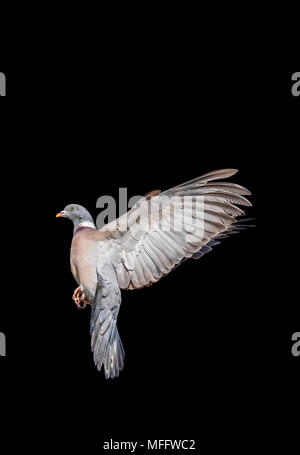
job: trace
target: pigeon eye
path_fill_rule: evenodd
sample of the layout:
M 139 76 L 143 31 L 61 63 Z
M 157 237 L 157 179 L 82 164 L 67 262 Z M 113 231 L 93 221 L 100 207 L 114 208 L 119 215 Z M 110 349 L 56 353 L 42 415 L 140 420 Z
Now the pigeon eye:
M 71 210 L 74 211 L 75 211 L 75 207 L 72 207 Z

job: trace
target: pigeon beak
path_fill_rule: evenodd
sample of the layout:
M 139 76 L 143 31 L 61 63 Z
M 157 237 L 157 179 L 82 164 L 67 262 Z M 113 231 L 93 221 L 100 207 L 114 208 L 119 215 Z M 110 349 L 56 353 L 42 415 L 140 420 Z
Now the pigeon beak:
M 58 217 L 62 217 L 66 215 L 66 211 L 62 211 L 60 212 L 57 214 L 56 215 L 56 219 Z

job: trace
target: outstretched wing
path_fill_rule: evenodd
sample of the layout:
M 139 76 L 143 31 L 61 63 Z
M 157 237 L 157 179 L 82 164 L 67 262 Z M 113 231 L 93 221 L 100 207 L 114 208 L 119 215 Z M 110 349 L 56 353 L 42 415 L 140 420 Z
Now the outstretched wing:
M 223 169 L 208 173 L 200 177 L 163 192 L 153 191 L 140 201 L 126 214 L 99 230 L 99 238 L 105 231 L 106 241 L 110 243 L 111 260 L 115 269 L 120 287 L 124 289 L 135 289 L 150 285 L 166 275 L 186 258 L 192 257 L 196 258 L 201 256 L 217 243 L 224 233 L 232 231 L 236 218 L 245 214 L 237 205 L 251 206 L 251 203 L 243 196 L 251 194 L 247 189 L 239 185 L 228 182 L 216 182 L 216 180 L 227 178 L 235 174 L 238 170 L 232 169 Z

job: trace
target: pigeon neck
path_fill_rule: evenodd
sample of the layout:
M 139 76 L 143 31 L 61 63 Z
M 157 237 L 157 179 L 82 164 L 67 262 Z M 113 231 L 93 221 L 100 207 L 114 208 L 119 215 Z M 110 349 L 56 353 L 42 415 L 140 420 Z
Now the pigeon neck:
M 96 229 L 96 227 L 93 221 L 94 220 L 82 219 L 83 218 L 74 220 L 74 228 L 79 227 L 88 227 Z

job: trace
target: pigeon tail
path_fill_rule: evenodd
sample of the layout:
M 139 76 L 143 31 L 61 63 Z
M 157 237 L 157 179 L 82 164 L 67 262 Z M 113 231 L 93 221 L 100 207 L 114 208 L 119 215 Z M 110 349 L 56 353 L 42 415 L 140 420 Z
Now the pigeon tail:
M 119 372 L 123 369 L 124 365 L 125 352 L 120 338 L 117 326 L 117 317 L 119 309 L 119 306 L 115 304 L 111 306 L 109 298 L 110 294 L 108 293 L 103 288 L 98 290 L 92 309 L 91 318 L 91 347 L 94 354 L 94 361 L 99 371 L 104 367 L 104 370 L 106 379 L 113 378 L 119 376 Z
M 124 368 L 124 362 L 125 354 L 121 339 L 118 330 L 117 325 L 115 325 L 115 328 L 110 339 L 106 352 L 104 356 L 103 362 L 105 374 L 106 379 L 113 378 L 119 376 L 119 372 Z

